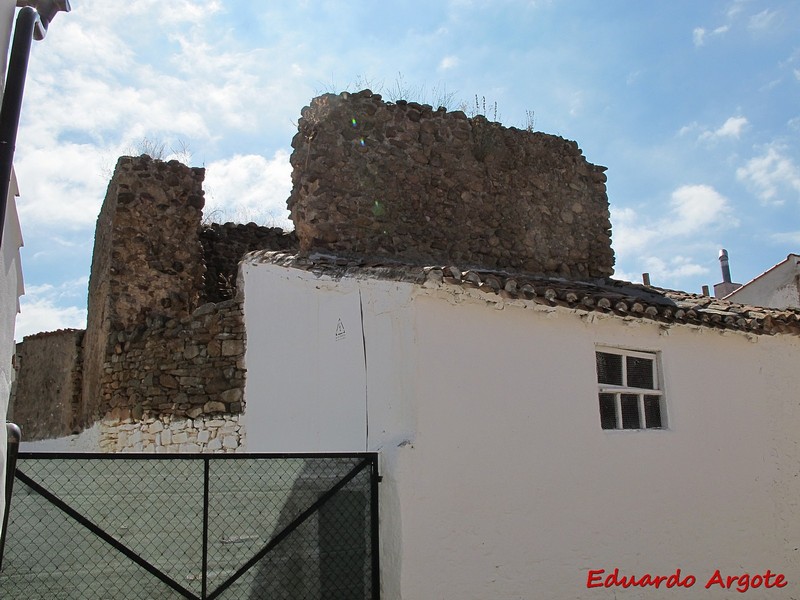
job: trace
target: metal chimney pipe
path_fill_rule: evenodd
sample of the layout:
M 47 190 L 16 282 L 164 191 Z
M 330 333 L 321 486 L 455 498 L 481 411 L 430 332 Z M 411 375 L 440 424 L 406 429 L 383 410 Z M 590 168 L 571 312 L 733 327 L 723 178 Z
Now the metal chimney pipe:
M 723 283 L 730 283 L 732 282 L 729 264 L 728 251 L 724 248 L 719 251 L 719 259 L 722 273 Z

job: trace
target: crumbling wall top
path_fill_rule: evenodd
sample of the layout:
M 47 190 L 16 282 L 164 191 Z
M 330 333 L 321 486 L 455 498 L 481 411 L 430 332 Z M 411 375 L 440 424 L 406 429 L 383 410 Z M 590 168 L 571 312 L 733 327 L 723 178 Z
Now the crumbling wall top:
M 353 94 L 323 95 L 304 108 L 292 143 L 293 189 L 288 203 L 301 249 L 394 258 L 407 261 L 463 264 L 577 278 L 611 276 L 614 266 L 604 168 L 587 163 L 576 143 L 556 136 L 503 127 L 480 116 L 469 119 L 461 111 L 450 112 L 411 102 L 385 103 L 380 96 L 367 90 Z

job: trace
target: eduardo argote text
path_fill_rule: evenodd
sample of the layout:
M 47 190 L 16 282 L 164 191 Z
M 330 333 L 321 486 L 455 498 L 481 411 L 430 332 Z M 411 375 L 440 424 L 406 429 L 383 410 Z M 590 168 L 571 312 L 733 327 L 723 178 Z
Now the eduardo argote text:
M 720 589 L 735 590 L 740 593 L 744 593 L 750 590 L 782 588 L 787 585 L 787 581 L 783 573 L 773 573 L 770 569 L 752 574 L 746 572 L 737 574 L 731 574 L 723 573 L 718 569 L 708 576 L 699 580 L 697 576 L 690 574 L 683 574 L 680 568 L 668 575 L 654 575 L 647 573 L 640 575 L 629 575 L 621 574 L 619 568 L 615 568 L 609 572 L 604 569 L 588 569 L 586 588 L 627 588 L 631 587 L 676 588 L 690 588 L 699 583 L 706 589 Z

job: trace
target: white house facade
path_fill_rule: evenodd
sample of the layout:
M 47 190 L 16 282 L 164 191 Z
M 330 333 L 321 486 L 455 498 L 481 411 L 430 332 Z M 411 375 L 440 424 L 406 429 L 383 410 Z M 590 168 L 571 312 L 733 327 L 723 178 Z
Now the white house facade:
M 637 597 L 674 598 L 677 584 L 712 597 L 729 598 L 734 587 L 745 586 L 758 597 L 787 597 L 785 586 L 800 590 L 798 544 L 800 537 L 797 427 L 800 422 L 800 339 L 795 335 L 761 335 L 743 328 L 681 323 L 647 298 L 599 312 L 588 305 L 607 296 L 608 289 L 571 289 L 568 282 L 550 281 L 551 291 L 504 282 L 501 275 L 469 274 L 455 281 L 455 270 L 389 267 L 355 268 L 265 254 L 250 256 L 242 266 L 247 342 L 246 422 L 248 451 L 378 451 L 381 458 L 381 563 L 383 592 L 387 598 L 594 598 Z M 718 318 L 732 307 L 716 304 L 700 310 Z M 637 584 L 627 589 L 622 578 L 632 576 Z
M 783 309 L 789 307 L 800 308 L 800 255 L 792 253 L 785 259 L 729 294 L 725 298 L 732 302 Z

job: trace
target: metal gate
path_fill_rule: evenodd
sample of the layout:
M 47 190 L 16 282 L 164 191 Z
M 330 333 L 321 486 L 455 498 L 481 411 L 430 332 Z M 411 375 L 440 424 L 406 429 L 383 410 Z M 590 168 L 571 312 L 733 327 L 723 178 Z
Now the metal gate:
M 377 472 L 376 453 L 288 455 L 232 454 L 184 455 L 20 453 L 0 577 L 0 597 L 35 599 L 245 599 L 300 599 L 349 600 L 379 598 Z

